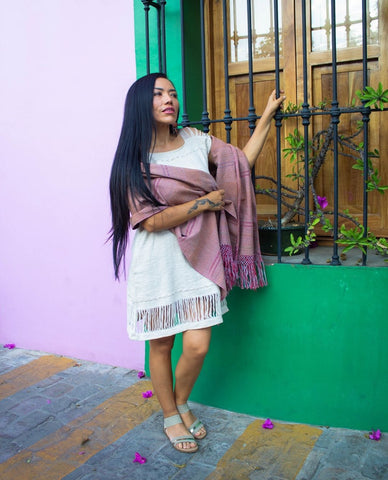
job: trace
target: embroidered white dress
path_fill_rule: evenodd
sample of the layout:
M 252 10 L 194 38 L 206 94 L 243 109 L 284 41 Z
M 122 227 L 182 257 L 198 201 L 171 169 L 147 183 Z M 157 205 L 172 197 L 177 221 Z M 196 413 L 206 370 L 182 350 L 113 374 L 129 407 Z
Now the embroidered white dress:
M 128 336 L 134 340 L 146 340 L 170 336 L 187 330 L 204 328 L 222 323 L 222 314 L 228 311 L 225 301 L 221 302 L 219 287 L 192 268 L 182 253 L 175 235 L 169 230 L 158 232 L 148 232 L 140 227 L 136 231 L 132 244 L 132 256 L 128 274 L 127 304 Z M 208 172 L 208 155 L 211 145 L 211 137 L 197 130 L 186 128 L 178 131 L 185 143 L 174 151 L 153 153 L 150 158 L 151 163 L 196 169 Z

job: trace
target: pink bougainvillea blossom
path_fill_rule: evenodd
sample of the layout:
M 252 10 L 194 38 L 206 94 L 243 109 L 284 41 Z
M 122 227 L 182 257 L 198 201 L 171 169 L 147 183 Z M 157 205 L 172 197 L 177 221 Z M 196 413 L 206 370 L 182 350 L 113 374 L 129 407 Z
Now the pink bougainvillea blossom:
M 137 375 L 139 379 L 145 377 L 145 372 L 143 371 L 139 371 Z
M 328 202 L 325 196 L 321 197 L 322 196 L 317 195 L 317 199 L 318 203 L 322 209 L 324 209 L 328 206 Z
M 144 398 L 149 398 L 153 396 L 153 392 L 150 390 L 143 392 L 142 395 Z
M 16 345 L 12 343 L 8 344 L 4 344 L 3 347 L 4 348 L 10 349 L 14 349 Z
M 133 463 L 138 463 L 143 464 L 147 462 L 145 461 L 147 461 L 145 457 L 141 456 L 137 451 L 135 454 L 135 459 L 134 457 Z
M 378 429 L 375 431 L 372 430 L 372 432 L 369 436 L 370 439 L 372 440 L 376 440 L 376 441 L 380 440 L 381 436 L 381 432 L 380 429 Z
M 267 429 L 273 429 L 274 427 L 274 426 L 271 420 L 269 418 L 263 423 L 262 428 Z

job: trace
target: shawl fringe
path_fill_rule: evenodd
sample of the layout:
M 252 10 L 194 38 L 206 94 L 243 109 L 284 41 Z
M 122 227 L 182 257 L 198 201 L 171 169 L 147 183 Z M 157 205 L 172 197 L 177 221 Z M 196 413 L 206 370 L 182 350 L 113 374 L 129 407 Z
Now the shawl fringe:
M 237 286 L 243 289 L 256 289 L 267 285 L 265 270 L 261 255 L 238 255 L 236 250 L 234 253 L 230 245 L 221 245 L 220 247 L 222 260 L 224 266 L 227 291 L 231 290 L 233 286 Z

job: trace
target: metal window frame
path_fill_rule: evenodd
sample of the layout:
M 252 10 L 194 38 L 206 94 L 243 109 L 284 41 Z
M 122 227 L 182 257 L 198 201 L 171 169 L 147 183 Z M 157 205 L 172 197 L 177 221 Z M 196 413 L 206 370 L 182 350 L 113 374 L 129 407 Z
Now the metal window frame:
M 371 113 L 376 111 L 365 106 L 365 101 L 360 107 L 339 107 L 337 87 L 337 57 L 336 28 L 331 28 L 331 44 L 336 47 L 331 49 L 332 61 L 332 100 L 330 108 L 322 112 L 311 107 L 308 102 L 307 30 L 307 7 L 306 0 L 301 0 L 302 12 L 303 76 L 303 101 L 301 111 L 294 113 L 286 113 L 279 111 L 275 114 L 276 145 L 277 185 L 281 185 L 281 135 L 282 121 L 288 117 L 300 117 L 304 128 L 305 150 L 305 184 L 310 190 L 308 169 L 309 153 L 308 148 L 310 119 L 316 115 L 328 115 L 333 126 L 334 192 L 334 212 L 333 251 L 330 265 L 341 265 L 338 253 L 338 216 L 338 125 L 342 114 L 358 112 L 362 114 L 364 149 L 364 158 L 368 158 L 368 125 Z M 256 123 L 260 117 L 256 115 L 253 94 L 253 33 L 251 0 L 246 0 L 248 32 L 248 66 L 249 88 L 249 107 L 246 117 L 231 117 L 230 98 L 228 76 L 229 44 L 230 39 L 227 22 L 227 0 L 223 0 L 223 37 L 225 84 L 225 103 L 224 118 L 209 119 L 207 99 L 206 47 L 205 30 L 205 0 L 200 0 L 201 57 L 202 79 L 202 115 L 199 121 L 191 121 L 187 110 L 186 95 L 186 61 L 184 53 L 185 38 L 184 19 L 184 1 L 180 0 L 181 18 L 182 76 L 183 93 L 182 98 L 181 126 L 200 125 L 207 134 L 212 123 L 224 123 L 227 141 L 230 142 L 230 133 L 233 122 L 246 121 L 252 134 Z M 144 5 L 146 29 L 146 50 L 147 74 L 150 70 L 149 41 L 149 11 L 151 6 L 157 11 L 158 33 L 158 54 L 160 71 L 166 73 L 165 7 L 168 0 L 159 0 L 153 1 L 141 0 Z M 363 88 L 367 85 L 368 78 L 367 51 L 368 46 L 367 23 L 370 19 L 367 6 L 367 0 L 360 0 L 362 4 L 362 54 Z M 275 40 L 275 82 L 277 95 L 280 91 L 279 42 L 279 0 L 273 0 L 273 16 Z M 366 234 L 368 223 L 368 194 L 366 185 L 368 180 L 368 162 L 364 161 L 363 217 L 362 223 Z M 281 247 L 281 192 L 277 196 L 278 250 L 277 261 L 282 263 Z M 309 221 L 309 195 L 305 193 L 305 232 Z M 330 3 L 331 24 L 336 25 L 335 0 L 326 0 Z M 302 264 L 311 264 L 308 247 Z M 367 265 L 367 254 L 363 253 L 362 266 Z

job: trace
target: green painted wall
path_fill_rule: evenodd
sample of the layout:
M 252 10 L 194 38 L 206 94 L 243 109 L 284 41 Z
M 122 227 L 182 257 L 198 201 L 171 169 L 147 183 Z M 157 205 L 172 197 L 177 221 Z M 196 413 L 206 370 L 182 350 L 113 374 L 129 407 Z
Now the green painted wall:
M 364 429 L 379 428 L 388 431 L 388 321 L 385 303 L 388 281 L 388 268 L 369 268 L 291 265 L 279 264 L 267 267 L 269 287 L 255 292 L 234 290 L 228 300 L 230 311 L 224 318 L 224 324 L 213 329 L 212 345 L 205 366 L 192 397 L 196 401 L 254 415 L 296 422 Z
M 179 0 L 168 0 L 166 7 L 166 38 L 167 60 L 167 74 L 174 85 L 178 92 L 182 92 L 181 55 L 180 11 Z M 147 73 L 145 39 L 145 20 L 144 7 L 141 0 L 134 0 L 135 36 L 136 68 L 138 78 Z M 150 34 L 150 73 L 159 71 L 157 35 L 157 16 L 155 8 L 151 7 L 149 13 L 150 24 L 149 28 Z
M 224 324 L 214 328 L 211 348 L 191 399 L 198 402 L 248 414 L 286 421 L 364 429 L 379 428 L 388 432 L 387 398 L 388 393 L 388 316 L 385 305 L 388 281 L 388 268 L 313 266 L 277 264 L 266 267 L 270 286 L 255 292 L 235 290 L 228 297 L 230 312 L 224 316 Z M 168 0 L 166 13 L 169 38 L 175 40 L 168 52 L 168 72 L 178 89 L 181 76 L 180 51 L 179 1 Z M 135 5 L 138 77 L 143 74 L 144 58 L 144 13 L 140 0 Z M 191 69 L 197 73 L 189 77 L 198 85 L 198 56 L 199 44 L 190 45 L 185 54 Z M 188 28 L 195 32 L 195 21 L 199 21 L 196 1 L 184 8 L 193 8 Z M 200 89 L 189 89 L 192 105 L 201 105 Z M 175 363 L 179 357 L 181 344 L 179 335 L 172 355 Z
M 267 267 L 269 286 L 258 291 L 233 290 L 228 298 L 230 312 L 224 316 L 224 324 L 213 328 L 212 344 L 202 372 L 191 397 L 193 401 L 253 415 L 286 421 L 370 430 L 378 428 L 388 431 L 387 399 L 388 395 L 388 317 L 385 303 L 388 281 L 388 268 L 311 266 L 276 264 Z M 181 342 L 180 337 L 174 348 L 174 364 L 179 357 Z
M 191 19 L 185 25 L 185 47 L 186 69 L 186 88 L 189 93 L 187 97 L 187 108 L 191 121 L 200 121 L 202 111 L 202 80 L 200 34 L 200 18 L 199 1 L 185 0 L 184 7 L 187 18 Z M 182 93 L 181 42 L 180 13 L 180 0 L 168 0 L 166 7 L 166 38 L 167 60 L 167 74 L 176 87 L 178 92 Z M 137 78 L 147 74 L 145 42 L 145 21 L 144 8 L 141 0 L 134 0 L 135 30 L 135 43 Z M 157 17 L 155 9 L 151 8 L 149 13 L 150 23 L 150 72 L 159 72 L 157 41 Z

